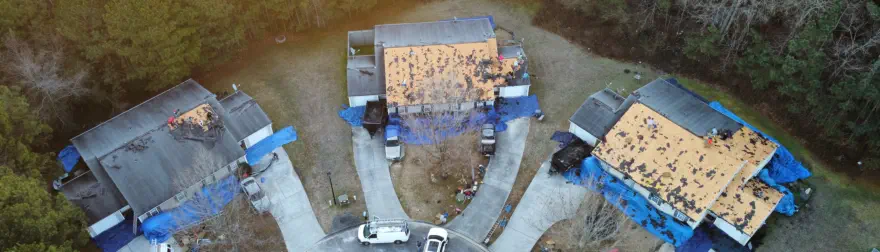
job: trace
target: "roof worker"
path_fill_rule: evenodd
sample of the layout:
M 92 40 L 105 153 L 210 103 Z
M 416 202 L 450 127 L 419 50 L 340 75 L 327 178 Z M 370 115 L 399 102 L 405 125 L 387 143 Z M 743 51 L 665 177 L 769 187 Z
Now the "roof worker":
M 652 119 L 654 118 L 648 118 L 647 123 L 648 128 L 651 129 L 656 129 L 657 127 L 657 123 Z
M 711 130 L 710 136 L 713 137 L 718 135 L 718 131 L 716 127 L 715 129 L 714 126 Z
M 504 56 L 499 54 L 498 58 L 499 62 L 500 62 L 504 60 Z
M 524 79 L 528 79 L 529 78 L 529 74 L 528 73 L 524 73 L 522 78 Z

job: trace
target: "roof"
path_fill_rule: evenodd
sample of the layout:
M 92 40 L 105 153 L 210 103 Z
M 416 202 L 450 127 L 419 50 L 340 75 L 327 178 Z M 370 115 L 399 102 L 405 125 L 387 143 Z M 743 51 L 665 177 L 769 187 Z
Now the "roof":
M 489 19 L 483 18 L 470 20 L 443 21 L 420 23 L 388 24 L 375 26 L 375 44 L 386 48 L 417 46 L 468 43 L 479 42 L 484 42 L 491 38 L 495 38 L 495 34 Z
M 605 138 L 593 151 L 593 155 L 630 177 L 636 182 L 694 220 L 701 220 L 705 213 L 714 203 L 721 193 L 740 171 L 747 162 L 730 154 L 727 148 L 715 146 L 708 147 L 704 139 L 695 135 L 641 103 L 634 103 L 608 133 Z M 651 129 L 645 124 L 651 118 L 657 125 L 656 129 Z
M 597 138 L 604 136 L 619 119 L 627 109 L 634 101 L 635 97 L 631 96 L 625 99 L 609 89 L 605 89 L 591 95 L 578 109 L 570 118 L 570 122 L 583 129 Z
M 216 100 L 212 98 L 202 100 L 203 104 L 181 109 L 185 115 L 193 109 L 202 109 L 206 105 L 213 109 L 219 127 L 213 127 L 205 131 L 197 127 L 193 129 L 181 124 L 173 130 L 163 121 L 158 122 L 155 128 L 107 154 L 98 158 L 100 163 L 134 211 L 136 216 L 143 214 L 208 175 L 207 173 L 199 175 L 197 171 L 198 162 L 211 162 L 208 166 L 214 171 L 244 156 L 243 150 L 238 146 L 238 141 L 221 125 L 229 116 Z
M 157 128 L 165 122 L 175 109 L 191 108 L 208 98 L 215 96 L 196 82 L 190 79 L 118 115 L 71 139 L 71 141 L 80 153 L 96 179 L 105 189 L 114 194 L 115 198 L 122 202 L 124 197 L 98 161 L 98 157 L 103 156 L 134 139 L 148 132 Z
M 376 57 L 372 55 L 362 56 L 355 56 L 348 59 L 346 70 L 347 74 L 347 78 L 348 96 L 380 95 L 385 93 L 385 88 L 384 84 L 381 80 L 384 72 L 382 67 L 376 67 Z
M 710 209 L 715 215 L 729 223 L 747 235 L 753 236 L 778 205 L 784 195 L 779 191 L 756 179 L 746 180 L 746 174 L 741 173 L 728 187 L 721 195 L 717 202 Z
M 726 129 L 734 132 L 743 127 L 739 123 L 720 113 L 710 107 L 703 98 L 676 84 L 670 83 L 663 79 L 658 78 L 632 93 L 638 97 L 639 102 L 645 105 L 679 125 L 697 135 L 703 136 L 713 128 L 717 128 L 719 132 Z
M 244 92 L 239 90 L 219 101 L 220 104 L 229 116 L 225 121 L 225 125 L 236 141 L 240 141 L 268 125 L 270 125 L 272 122 L 256 101 Z
M 124 206 L 121 202 L 115 198 L 111 190 L 116 190 L 116 188 L 106 188 L 98 182 L 92 172 L 87 172 L 61 186 L 61 191 L 71 203 L 78 206 L 86 213 L 89 225 L 93 224 L 120 209 Z
M 496 39 L 492 38 L 487 41 L 475 43 L 389 48 L 384 49 L 385 84 L 387 101 L 392 106 L 453 103 L 465 101 L 486 101 L 495 99 L 494 87 L 506 85 L 507 72 L 512 74 L 515 58 L 506 58 L 502 61 L 498 60 Z M 449 101 L 452 99 L 461 99 L 461 101 Z

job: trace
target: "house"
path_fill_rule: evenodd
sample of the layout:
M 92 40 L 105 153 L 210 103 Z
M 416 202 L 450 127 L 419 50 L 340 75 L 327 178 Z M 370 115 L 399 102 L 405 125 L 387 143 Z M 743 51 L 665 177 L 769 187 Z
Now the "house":
M 66 198 L 85 212 L 90 226 L 88 231 L 93 237 L 123 221 L 126 216 L 132 216 L 135 225 L 164 210 L 174 208 L 202 187 L 230 175 L 245 159 L 245 148 L 272 134 L 271 122 L 259 106 L 246 94 L 239 91 L 219 101 L 215 95 L 193 80 L 188 80 L 74 137 L 71 141 L 81 155 L 88 169 L 79 169 L 74 172 L 74 178 L 61 185 L 60 189 Z
M 527 96 L 530 83 L 527 73 L 527 60 L 521 46 L 514 42 L 507 41 L 500 47 L 489 19 L 480 18 L 419 23 L 377 25 L 371 30 L 351 31 L 348 35 L 349 56 L 346 69 L 349 101 L 349 106 L 363 106 L 369 101 L 385 99 L 390 113 L 417 113 L 427 111 L 465 110 L 493 104 L 496 97 L 510 97 Z M 362 53 L 356 48 L 362 48 L 368 53 Z
M 652 206 L 674 219 L 695 229 L 702 222 L 710 222 L 741 244 L 746 244 L 764 223 L 782 199 L 783 194 L 754 177 L 772 158 L 778 146 L 757 133 L 709 107 L 705 100 L 682 87 L 662 79 L 658 79 L 635 91 L 625 99 L 603 90 L 591 95 L 572 118 L 571 132 L 584 140 L 596 142 L 592 155 L 599 160 L 603 170 L 615 177 L 649 201 Z M 707 136 L 713 130 L 731 133 L 727 138 Z

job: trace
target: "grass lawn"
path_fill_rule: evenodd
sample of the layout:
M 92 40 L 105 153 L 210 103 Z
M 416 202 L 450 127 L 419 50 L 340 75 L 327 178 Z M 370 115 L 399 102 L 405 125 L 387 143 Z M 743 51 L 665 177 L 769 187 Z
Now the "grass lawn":
M 765 245 L 758 250 L 765 251 L 867 251 L 871 248 L 880 246 L 880 194 L 877 187 L 834 172 L 805 148 L 801 141 L 780 128 L 757 110 L 727 93 L 712 86 L 687 78 L 677 78 L 681 84 L 710 100 L 718 101 L 742 118 L 765 133 L 774 137 L 794 154 L 814 175 L 806 180 L 813 188 L 815 192 L 805 207 L 792 218 L 777 214 L 773 215 L 766 226 L 768 233 L 763 241 Z

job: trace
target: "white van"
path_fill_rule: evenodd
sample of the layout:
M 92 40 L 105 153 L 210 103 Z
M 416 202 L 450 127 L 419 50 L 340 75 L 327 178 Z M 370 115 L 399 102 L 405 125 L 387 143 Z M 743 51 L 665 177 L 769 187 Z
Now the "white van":
M 408 227 L 408 222 L 405 220 L 374 220 L 362 225 L 358 228 L 357 239 L 364 245 L 383 243 L 391 243 L 400 244 L 408 241 L 410 234 Z

